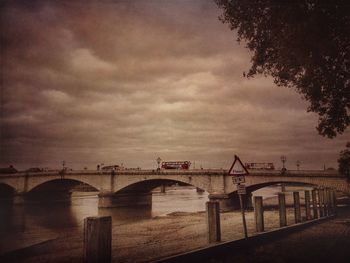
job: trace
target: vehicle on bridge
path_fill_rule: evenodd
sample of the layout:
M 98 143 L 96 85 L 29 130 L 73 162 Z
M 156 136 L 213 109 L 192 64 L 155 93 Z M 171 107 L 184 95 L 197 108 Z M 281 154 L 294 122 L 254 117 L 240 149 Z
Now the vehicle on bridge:
M 274 164 L 272 163 L 245 163 L 245 168 L 249 169 L 258 170 L 275 170 Z
M 124 168 L 118 165 L 110 165 L 108 166 L 104 166 L 100 169 L 106 171 L 117 170 L 121 170 Z
M 11 164 L 9 167 L 5 168 L 0 168 L 0 174 L 11 174 L 19 172 L 16 170 L 18 169 L 15 169 Z
M 179 169 L 188 170 L 190 167 L 191 166 L 191 162 L 189 161 L 170 161 L 168 162 L 162 162 L 161 164 L 161 168 L 164 169 Z

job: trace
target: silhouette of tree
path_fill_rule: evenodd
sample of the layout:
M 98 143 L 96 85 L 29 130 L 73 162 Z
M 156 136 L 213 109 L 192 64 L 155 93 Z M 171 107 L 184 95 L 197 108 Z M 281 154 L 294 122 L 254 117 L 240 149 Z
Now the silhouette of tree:
M 223 13 L 219 18 L 225 23 L 230 25 L 231 30 L 237 30 L 237 40 L 245 42 L 248 49 L 252 52 L 251 67 L 245 76 L 252 77 L 257 74 L 271 75 L 278 86 L 294 87 L 309 103 L 308 111 L 316 112 L 319 116 L 318 130 L 321 135 L 331 138 L 344 132 L 350 123 L 350 1 L 346 0 L 333 1 L 321 0 L 300 0 L 292 1 L 270 0 L 215 0 L 218 6 L 223 9 Z
M 350 143 L 349 141 L 346 145 L 347 149 L 344 150 L 340 152 L 340 157 L 338 160 L 339 168 L 339 172 L 344 175 L 349 179 L 350 179 Z

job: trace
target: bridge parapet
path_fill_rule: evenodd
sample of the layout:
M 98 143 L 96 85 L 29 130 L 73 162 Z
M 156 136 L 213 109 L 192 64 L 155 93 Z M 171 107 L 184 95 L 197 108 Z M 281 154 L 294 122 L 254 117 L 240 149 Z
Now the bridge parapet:
M 228 175 L 228 170 L 220 169 L 203 169 L 181 170 L 154 170 L 149 169 L 147 170 L 116 170 L 113 172 L 117 175 L 192 175 L 196 176 L 205 175 Z M 250 175 L 258 176 L 259 175 L 266 176 L 264 175 L 273 176 L 298 176 L 307 177 L 311 176 L 322 177 L 344 177 L 337 172 L 339 171 L 309 170 L 289 170 L 282 172 L 279 170 L 249 170 Z M 38 176 L 43 176 L 41 175 L 49 176 L 60 175 L 62 172 L 58 170 L 57 171 L 39 172 L 21 172 L 10 174 L 0 174 L 0 178 L 9 177 Z M 69 171 L 65 171 L 62 175 L 107 175 L 112 173 L 111 169 L 107 171 L 101 170 L 73 170 Z

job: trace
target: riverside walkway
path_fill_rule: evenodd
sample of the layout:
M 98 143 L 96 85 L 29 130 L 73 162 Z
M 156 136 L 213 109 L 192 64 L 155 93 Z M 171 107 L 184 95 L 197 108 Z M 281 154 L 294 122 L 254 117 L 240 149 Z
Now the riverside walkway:
M 252 263 L 289 263 L 293 262 L 306 263 L 319 262 L 345 263 L 349 262 L 350 258 L 350 207 L 345 207 L 338 209 L 338 216 L 290 234 L 287 234 L 277 239 L 270 240 L 266 242 L 240 250 L 233 251 L 229 251 L 220 255 L 216 255 L 213 257 L 209 256 L 200 262 L 205 263 L 227 263 L 231 262 Z

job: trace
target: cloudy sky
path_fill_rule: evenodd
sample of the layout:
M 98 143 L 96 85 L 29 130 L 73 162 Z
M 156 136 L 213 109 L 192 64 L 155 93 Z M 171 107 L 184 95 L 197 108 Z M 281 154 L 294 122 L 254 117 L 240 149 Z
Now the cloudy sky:
M 319 169 L 325 165 L 336 167 L 336 158 L 350 136 L 349 131 L 333 140 L 321 137 L 316 131 L 317 119 L 316 114 L 306 112 L 307 104 L 294 90 L 275 86 L 270 78 L 260 77 L 249 79 L 243 77 L 242 72 L 250 68 L 250 55 L 244 47 L 236 42 L 235 33 L 217 19 L 221 12 L 211 0 L 171 0 L 125 1 L 35 1 L 7 1 L 2 9 L 1 53 L 1 166 L 13 165 L 21 169 L 34 166 L 58 167 L 64 159 L 69 167 L 78 168 L 86 167 L 95 168 L 97 163 L 120 164 L 130 167 L 152 168 L 156 166 L 155 159 L 159 156 L 164 160 L 191 160 L 196 166 L 229 168 L 235 154 L 239 155 L 243 162 L 273 162 L 280 168 L 280 155 L 287 155 L 287 168 L 296 169 L 295 161 L 300 159 L 302 168 Z

